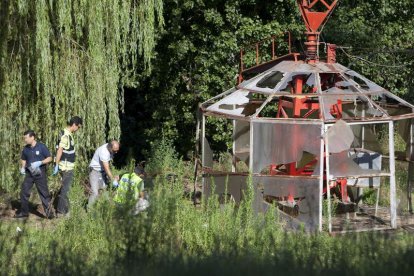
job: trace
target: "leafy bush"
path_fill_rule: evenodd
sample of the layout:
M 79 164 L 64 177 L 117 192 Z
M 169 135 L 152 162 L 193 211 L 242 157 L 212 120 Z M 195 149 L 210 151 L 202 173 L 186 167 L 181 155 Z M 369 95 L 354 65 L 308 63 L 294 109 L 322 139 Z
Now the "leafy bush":
M 195 207 L 182 196 L 182 183 L 159 176 L 167 173 L 161 168 L 173 168 L 175 172 L 182 172 L 174 167 L 181 162 L 164 153 L 174 154 L 174 150 L 165 143 L 160 143 L 158 149 L 153 149 L 162 156 L 154 156 L 149 165 L 160 170 L 150 194 L 151 205 L 147 212 L 135 216 L 113 204 L 110 191 L 105 191 L 92 211 L 86 213 L 84 207 L 85 196 L 82 184 L 86 174 L 77 174 L 75 184 L 70 194 L 71 204 L 71 214 L 69 218 L 47 221 L 22 223 L 17 221 L 5 221 L 0 224 L 0 274 L 16 275 L 21 274 L 44 275 L 64 274 L 97 275 L 164 274 L 196 275 L 229 274 L 273 274 L 277 272 L 302 275 L 339 274 L 376 274 L 380 275 L 401 274 L 410 274 L 414 268 L 414 237 L 398 231 L 389 236 L 375 233 L 333 237 L 323 233 L 312 235 L 301 232 L 285 232 L 278 221 L 277 211 L 273 209 L 265 214 L 255 214 L 252 209 L 253 188 L 250 180 L 244 201 L 237 207 L 230 201 L 225 204 L 219 204 L 216 196 L 205 199 L 201 208 Z M 16 231 L 18 226 L 23 231 Z

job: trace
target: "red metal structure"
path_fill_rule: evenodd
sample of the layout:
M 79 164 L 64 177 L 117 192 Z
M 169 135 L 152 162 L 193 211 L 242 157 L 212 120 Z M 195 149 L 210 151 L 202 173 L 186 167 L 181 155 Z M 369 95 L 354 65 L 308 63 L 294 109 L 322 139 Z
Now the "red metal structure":
M 319 37 L 322 26 L 326 23 L 337 4 L 339 0 L 296 0 L 306 28 L 305 34 L 307 39 L 305 43 L 306 48 L 305 57 L 305 62 L 309 64 L 315 64 L 319 62 Z M 316 113 L 322 119 L 322 114 L 320 108 L 320 103 L 309 97 L 304 94 L 304 86 L 306 80 L 304 75 L 299 75 L 294 77 L 290 88 L 291 94 L 300 95 L 304 97 L 280 97 L 278 105 L 276 118 L 308 118 Z M 256 64 L 252 67 L 246 69 L 243 61 L 244 51 L 243 47 L 240 51 L 240 71 L 238 83 L 241 83 L 244 79 L 243 75 L 247 73 L 263 71 L 268 67 L 287 59 L 292 59 L 297 61 L 301 54 L 292 52 L 292 40 L 290 32 L 286 32 L 288 35 L 288 54 L 280 57 L 276 57 L 275 48 L 275 36 L 271 36 L 271 61 L 260 63 L 260 56 L 259 45 L 266 41 L 265 39 L 249 46 L 256 50 L 255 57 Z M 285 164 L 271 164 L 268 172 L 272 175 L 308 176 L 312 175 L 313 169 L 318 160 L 314 159 L 298 168 L 297 162 Z M 336 44 L 327 44 L 327 54 L 325 62 L 331 64 L 336 62 Z M 344 202 L 348 201 L 347 186 L 347 179 L 340 179 L 331 187 L 340 186 L 341 196 Z M 337 103 L 332 105 L 330 112 L 335 118 L 342 119 L 342 101 L 338 99 Z M 328 87 L 330 83 L 337 81 L 328 78 L 332 76 L 321 74 L 321 84 L 322 88 Z M 314 87 L 306 93 L 316 93 L 317 89 Z M 326 193 L 326 187 L 323 192 Z
M 338 0 L 296 0 L 306 28 L 306 50 L 302 54 L 293 52 L 291 33 L 287 32 L 253 44 L 240 50 L 240 69 L 238 85 L 200 104 L 200 110 L 202 114 L 200 139 L 202 148 L 203 192 L 207 197 L 213 193 L 232 197 L 236 203 L 242 200 L 247 180 L 250 175 L 255 191 L 254 207 L 259 212 L 268 210 L 268 203 L 277 205 L 292 226 L 304 223 L 309 231 L 322 230 L 323 201 L 328 198 L 328 231 L 332 231 L 330 204 L 331 192 L 335 193 L 347 211 L 358 204 L 351 189 L 373 189 L 377 190 L 376 216 L 381 178 L 389 178 L 390 226 L 396 228 L 396 217 L 394 122 L 402 122 L 404 137 L 410 153 L 414 157 L 414 105 L 410 104 L 358 73 L 336 62 L 336 44 L 324 44 L 326 56 L 321 58 L 319 54 L 319 35 L 337 4 Z M 206 134 L 206 121 L 210 116 L 230 120 L 233 126 L 231 170 L 215 167 L 217 155 L 211 147 Z M 383 170 L 382 158 L 387 154 L 378 144 L 379 140 L 372 131 L 376 125 L 388 128 L 389 171 Z M 265 61 L 260 55 L 263 48 L 271 49 L 270 60 Z M 277 47 L 289 50 L 285 55 L 277 55 Z M 238 169 L 239 162 L 247 169 Z M 248 60 L 253 63 L 251 67 L 246 66 Z M 246 52 L 252 49 L 256 52 Z
M 337 4 L 337 0 L 333 1 L 331 4 L 327 4 L 328 0 L 315 0 L 311 1 L 305 0 L 297 0 L 298 4 L 307 29 L 306 36 L 307 34 L 307 42 L 304 43 L 307 47 L 306 55 L 308 63 L 314 63 L 318 61 L 319 57 L 318 58 L 319 37 L 320 33 L 319 31 L 321 27 L 326 21 L 329 16 Z
M 307 30 L 305 33 L 307 37 L 306 48 L 306 63 L 311 64 L 319 63 L 319 42 L 320 28 L 326 21 L 337 4 L 337 0 L 329 4 L 324 0 L 315 0 L 310 2 L 306 0 L 298 0 L 297 2 Z M 319 103 L 304 95 L 303 97 L 281 97 L 279 100 L 277 118 L 289 118 L 287 109 L 291 110 L 292 117 L 297 118 L 307 118 L 317 112 L 320 118 L 322 116 Z M 317 160 L 312 160 L 307 164 L 300 168 L 298 168 L 296 163 L 271 165 L 270 170 L 271 174 L 276 174 L 278 169 L 284 165 L 287 175 L 309 175 L 313 172 L 309 168 L 315 164 Z M 299 75 L 294 78 L 291 93 L 296 95 L 303 94 L 305 79 L 304 75 Z M 337 45 L 329 44 L 328 47 L 327 63 L 334 63 L 336 59 L 335 49 Z M 340 119 L 342 115 L 342 102 L 338 101 L 331 109 L 331 114 L 335 115 L 336 118 Z M 330 80 L 322 75 L 321 80 L 322 85 L 327 83 Z M 317 11 L 316 8 L 320 3 L 322 11 Z M 308 93 L 316 93 L 316 86 Z

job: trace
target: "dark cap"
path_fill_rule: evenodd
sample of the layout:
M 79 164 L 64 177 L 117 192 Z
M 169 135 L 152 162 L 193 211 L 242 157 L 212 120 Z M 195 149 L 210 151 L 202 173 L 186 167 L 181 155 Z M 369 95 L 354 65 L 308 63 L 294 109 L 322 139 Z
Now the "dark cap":
M 138 167 L 135 167 L 134 172 L 135 174 L 140 175 L 144 175 L 145 173 L 144 169 L 140 166 L 136 166 Z

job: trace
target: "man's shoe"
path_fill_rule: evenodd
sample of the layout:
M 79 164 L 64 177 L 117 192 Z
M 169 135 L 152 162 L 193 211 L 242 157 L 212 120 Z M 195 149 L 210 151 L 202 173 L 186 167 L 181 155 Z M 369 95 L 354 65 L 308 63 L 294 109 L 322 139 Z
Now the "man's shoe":
M 16 213 L 14 216 L 14 218 L 19 219 L 23 219 L 28 218 L 28 214 L 26 214 L 19 212 L 20 213 Z

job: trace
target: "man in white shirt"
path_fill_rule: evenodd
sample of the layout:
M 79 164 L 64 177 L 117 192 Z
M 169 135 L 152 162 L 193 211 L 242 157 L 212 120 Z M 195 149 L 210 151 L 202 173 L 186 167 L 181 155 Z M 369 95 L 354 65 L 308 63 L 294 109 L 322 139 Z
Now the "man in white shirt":
M 120 145 L 118 141 L 113 140 L 109 143 L 105 144 L 101 146 L 96 150 L 92 159 L 89 166 L 90 172 L 89 177 L 91 189 L 91 193 L 89 197 L 88 204 L 88 208 L 91 207 L 96 200 L 99 194 L 99 189 L 105 189 L 107 182 L 112 182 L 116 185 L 119 179 L 119 176 L 114 176 L 111 171 L 109 164 L 115 154 L 119 151 Z

